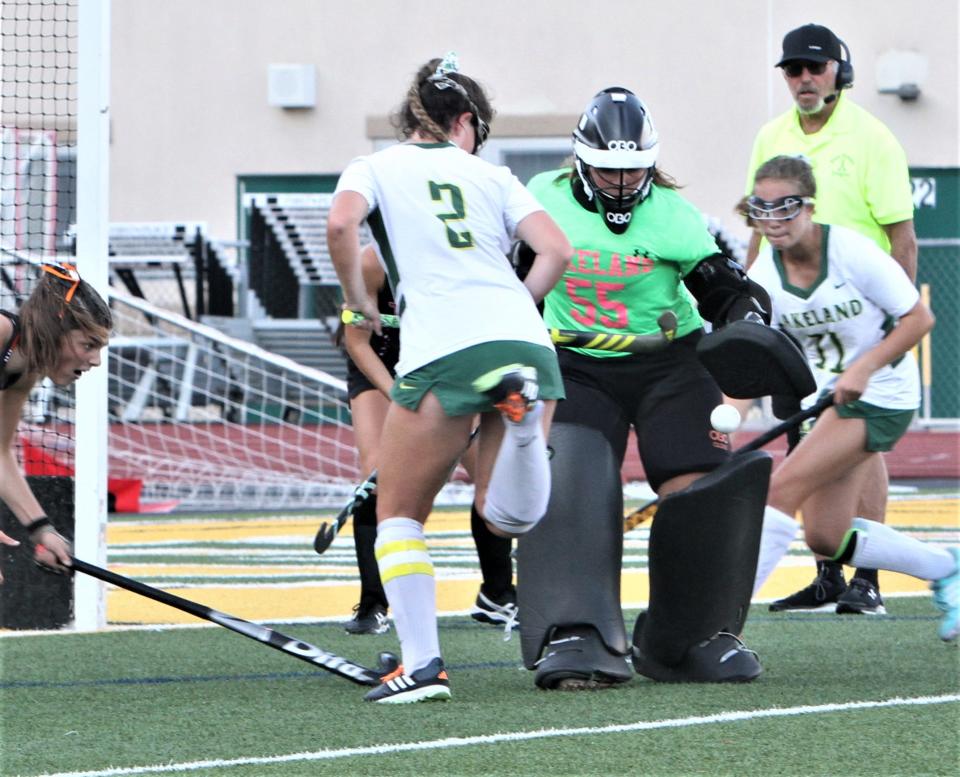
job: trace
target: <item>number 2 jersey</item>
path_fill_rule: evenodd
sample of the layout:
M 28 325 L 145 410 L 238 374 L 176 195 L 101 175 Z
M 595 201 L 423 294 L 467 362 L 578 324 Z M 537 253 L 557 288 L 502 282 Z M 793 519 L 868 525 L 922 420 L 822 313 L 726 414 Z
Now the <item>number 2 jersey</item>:
M 773 324 L 789 332 L 800 342 L 817 379 L 818 394 L 831 390 L 840 374 L 862 355 L 876 345 L 918 301 L 919 293 L 898 263 L 868 238 L 850 229 L 834 225 L 822 225 L 823 240 L 820 275 L 809 288 L 799 288 L 789 283 L 779 252 L 766 245 L 749 271 L 750 277 L 766 289 L 772 300 Z M 860 400 L 887 409 L 912 410 L 919 406 L 920 394 L 918 369 L 912 353 L 908 352 L 903 357 L 873 373 Z
M 516 276 L 506 256 L 520 221 L 543 208 L 507 168 L 495 166 L 449 143 L 402 143 L 352 161 L 337 182 L 336 192 L 351 190 L 364 196 L 370 208 L 367 220 L 375 238 L 401 317 L 402 334 L 397 374 L 404 375 L 439 358 L 481 343 L 496 341 L 523 341 L 554 348 L 529 291 Z
M 700 261 L 720 251 L 697 209 L 674 190 L 653 185 L 646 199 L 631 211 L 629 227 L 621 234 L 615 234 L 605 226 L 602 214 L 582 207 L 574 195 L 568 168 L 541 173 L 530 180 L 528 187 L 564 231 L 574 248 L 574 255 L 562 279 L 545 299 L 544 319 L 550 327 L 611 333 L 653 334 L 659 331 L 657 319 L 665 310 L 672 310 L 678 317 L 677 336 L 681 337 L 701 328 L 703 323 L 682 280 Z M 595 358 L 619 358 L 627 354 L 606 351 L 574 349 Z

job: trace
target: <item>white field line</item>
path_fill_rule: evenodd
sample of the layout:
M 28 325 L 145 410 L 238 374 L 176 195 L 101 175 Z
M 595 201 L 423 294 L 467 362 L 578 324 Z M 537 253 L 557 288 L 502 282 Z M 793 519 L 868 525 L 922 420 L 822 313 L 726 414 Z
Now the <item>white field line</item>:
M 573 736 L 593 736 L 601 734 L 680 728 L 762 719 L 907 706 L 919 706 L 960 702 L 960 694 L 948 694 L 939 696 L 892 699 L 724 712 L 708 715 L 602 726 L 524 731 L 467 737 L 456 737 L 372 746 L 315 751 L 265 757 L 205 760 L 148 766 L 116 767 L 100 770 L 46 774 L 38 777 L 117 777 L 128 775 L 170 773 L 244 766 L 333 760 L 343 758 L 421 751 L 442 750 L 458 747 L 476 746 Z

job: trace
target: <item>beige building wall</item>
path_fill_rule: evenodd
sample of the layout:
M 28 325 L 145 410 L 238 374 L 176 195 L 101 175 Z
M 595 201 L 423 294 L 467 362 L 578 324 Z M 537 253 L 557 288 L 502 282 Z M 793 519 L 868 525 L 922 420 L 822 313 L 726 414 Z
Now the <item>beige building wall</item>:
M 567 136 L 582 107 L 597 90 L 613 84 L 631 88 L 648 103 L 661 136 L 660 166 L 686 184 L 685 193 L 697 206 L 743 237 L 746 231 L 731 211 L 743 189 L 751 143 L 759 125 L 791 105 L 780 71 L 773 69 L 784 32 L 811 21 L 829 26 L 849 45 L 856 74 L 856 87 L 846 94 L 884 121 L 900 138 L 912 166 L 958 166 L 958 0 L 808 0 L 803 4 L 764 0 L 611 0 L 601 3 L 566 0 L 425 1 L 421 0 L 114 0 L 113 7 L 111 167 L 111 221 L 191 220 L 208 222 L 213 237 L 230 240 L 236 235 L 235 183 L 238 173 L 338 173 L 352 157 L 373 149 L 371 134 L 401 99 L 416 68 L 428 58 L 456 49 L 463 70 L 488 87 L 499 115 L 492 128 L 496 138 L 508 132 Z M 291 110 L 268 105 L 268 65 L 279 63 L 315 65 L 316 108 Z M 926 67 L 920 99 L 910 103 L 878 91 L 878 64 L 895 52 L 913 52 Z

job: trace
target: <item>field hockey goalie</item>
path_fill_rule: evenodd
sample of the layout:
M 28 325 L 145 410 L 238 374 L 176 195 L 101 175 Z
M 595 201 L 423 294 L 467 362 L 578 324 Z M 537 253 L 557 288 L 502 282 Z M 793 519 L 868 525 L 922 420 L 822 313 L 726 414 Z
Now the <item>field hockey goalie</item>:
M 661 501 L 650 535 L 648 553 L 650 586 L 649 609 L 637 618 L 631 645 L 627 640 L 621 607 L 622 505 L 615 455 L 608 439 L 594 428 L 566 423 L 555 425 L 550 436 L 556 452 L 552 462 L 553 485 L 548 513 L 552 531 L 545 535 L 535 530 L 521 540 L 518 551 L 519 593 L 522 608 L 521 649 L 525 667 L 538 670 L 538 686 L 551 687 L 565 676 L 582 677 L 585 668 L 600 686 L 627 681 L 632 675 L 624 659 L 629 657 L 638 674 L 663 682 L 745 682 L 755 679 L 763 671 L 758 659 L 738 640 L 750 605 L 771 465 L 770 455 L 758 452 L 739 457 Z M 593 468 L 607 468 L 613 475 L 599 479 L 589 494 L 574 493 L 578 479 L 571 474 L 588 460 Z M 567 563 L 590 570 L 589 585 L 558 587 L 552 581 L 567 573 Z M 559 655 L 552 656 L 548 684 L 540 681 L 548 642 Z M 578 629 L 597 634 L 603 646 L 589 639 L 577 639 Z M 568 643 L 556 649 L 556 630 L 571 634 Z M 582 510 L 587 510 L 593 518 L 585 525 Z M 584 530 L 595 534 L 589 542 L 582 537 Z

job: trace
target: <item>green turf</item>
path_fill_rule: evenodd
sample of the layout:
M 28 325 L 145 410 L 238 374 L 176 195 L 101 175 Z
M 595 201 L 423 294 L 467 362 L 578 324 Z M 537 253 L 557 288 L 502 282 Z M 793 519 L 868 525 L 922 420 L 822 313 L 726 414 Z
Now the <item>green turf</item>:
M 520 668 L 518 637 L 504 643 L 501 631 L 460 617 L 441 621 L 441 636 L 455 697 L 451 703 L 385 707 L 361 702 L 364 689 L 226 630 L 213 628 L 0 639 L 1 774 L 8 776 L 278 755 L 436 739 L 679 719 L 725 712 L 956 694 L 960 691 L 959 650 L 936 639 L 936 613 L 927 597 L 888 599 L 888 617 L 768 614 L 759 606 L 748 624 L 748 643 L 760 652 L 766 671 L 759 681 L 745 686 L 663 685 L 636 678 L 625 687 L 601 692 L 544 692 L 533 689 L 532 673 Z M 345 758 L 187 770 L 176 774 L 275 777 L 305 775 L 581 775 L 646 774 L 829 775 L 958 774 L 959 703 L 856 710 L 608 734 L 587 733 L 553 738 Z M 396 649 L 395 636 L 349 637 L 337 626 L 280 625 L 279 630 L 370 665 L 380 649 Z

